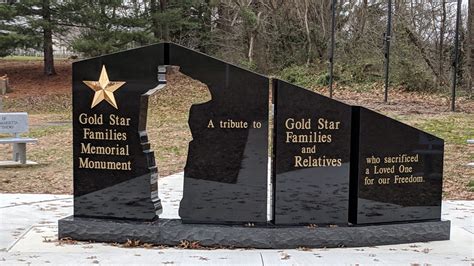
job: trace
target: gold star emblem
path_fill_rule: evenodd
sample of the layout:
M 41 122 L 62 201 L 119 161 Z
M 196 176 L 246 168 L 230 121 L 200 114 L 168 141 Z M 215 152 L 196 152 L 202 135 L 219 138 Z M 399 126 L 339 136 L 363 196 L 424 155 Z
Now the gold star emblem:
M 91 106 L 91 109 L 104 100 L 105 100 L 114 107 L 118 110 L 118 107 L 113 93 L 123 85 L 127 82 L 119 81 L 110 81 L 104 64 L 103 64 L 100 76 L 98 81 L 82 81 L 95 92 Z

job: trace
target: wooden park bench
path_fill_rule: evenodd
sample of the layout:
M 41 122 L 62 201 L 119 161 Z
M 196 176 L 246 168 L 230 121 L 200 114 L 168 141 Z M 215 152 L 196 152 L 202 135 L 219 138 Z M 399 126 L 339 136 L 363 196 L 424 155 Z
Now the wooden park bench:
M 28 113 L 0 113 L 0 134 L 8 134 L 12 136 L 9 137 L 0 138 L 0 144 L 13 144 L 13 161 L 0 161 L 0 166 L 10 166 L 27 165 L 38 164 L 31 161 L 27 161 L 26 156 L 26 143 L 36 143 L 37 139 L 21 137 L 20 134 L 28 131 Z

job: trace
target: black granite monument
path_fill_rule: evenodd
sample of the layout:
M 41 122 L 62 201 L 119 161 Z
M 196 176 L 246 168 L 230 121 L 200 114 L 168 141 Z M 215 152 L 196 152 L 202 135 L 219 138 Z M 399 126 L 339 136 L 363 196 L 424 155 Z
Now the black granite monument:
M 205 246 L 224 246 L 262 248 L 369 246 L 449 239 L 450 222 L 441 220 L 443 140 L 362 107 L 353 107 L 280 80 L 274 80 L 172 43 L 163 43 L 80 61 L 73 64 L 73 114 L 74 216 L 59 220 L 59 238 L 69 237 L 74 239 L 110 242 L 124 242 L 130 240 L 162 245 L 177 245 L 183 240 L 196 241 Z M 184 189 L 179 211 L 181 219 L 158 217 L 162 208 L 158 193 L 158 171 L 146 132 L 148 97 L 166 86 L 165 69 L 167 65 L 179 66 L 181 72 L 207 85 L 212 97 L 209 102 L 191 105 L 188 120 L 193 139 L 189 144 L 188 156 L 184 172 Z M 269 124 L 269 83 L 273 85 L 274 118 Z M 270 124 L 273 124 L 272 165 L 268 164 Z M 270 179 L 272 183 L 271 200 L 267 198 Z
M 350 146 L 351 136 L 351 107 L 345 104 L 280 80 L 273 80 L 274 92 L 275 116 L 273 158 L 274 212 L 274 224 L 347 224 L 349 211 Z
M 161 210 L 157 185 L 158 173 L 153 153 L 148 142 L 146 131 L 147 92 L 162 84 L 158 79 L 158 67 L 164 64 L 164 46 L 160 44 L 80 61 L 73 64 L 73 117 L 74 217 L 91 217 L 146 220 L 156 219 Z
M 184 223 L 267 223 L 267 217 L 268 125 L 269 89 L 269 80 L 265 77 L 180 46 L 169 44 L 169 63 L 180 67 L 180 72 L 200 81 L 208 86 L 212 99 L 208 102 L 191 106 L 189 117 L 189 125 L 193 139 L 189 145 L 187 162 L 184 171 L 184 189 L 179 214 Z
M 362 107 L 354 107 L 354 138 L 353 145 L 354 149 L 353 180 L 351 187 L 351 222 L 357 224 L 366 224 L 409 221 L 440 220 L 441 214 L 443 159 L 444 144 L 443 140 L 424 132 Z

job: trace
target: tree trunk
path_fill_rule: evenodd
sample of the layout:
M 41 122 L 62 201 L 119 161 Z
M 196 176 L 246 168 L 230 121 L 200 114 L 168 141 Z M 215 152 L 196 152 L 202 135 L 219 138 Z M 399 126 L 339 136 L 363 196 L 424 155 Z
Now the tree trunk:
M 255 40 L 258 33 L 260 24 L 260 20 L 262 13 L 263 12 L 259 12 L 257 15 L 257 19 L 255 27 L 252 30 L 251 28 L 249 42 L 248 57 L 249 63 L 252 64 L 254 60 L 253 55 L 254 57 L 254 52 Z
M 424 44 L 420 41 L 414 32 L 410 30 L 407 26 L 403 25 L 401 25 L 404 31 L 406 32 L 409 39 L 418 49 L 421 55 L 425 62 L 431 70 L 437 79 L 441 78 L 439 77 L 437 72 L 435 66 L 431 60 L 427 51 Z
M 442 0 L 442 13 L 441 24 L 439 40 L 439 59 L 438 63 L 439 69 L 438 68 L 439 77 L 438 82 L 439 86 L 443 86 L 443 70 L 444 50 L 444 39 L 446 24 L 446 4 L 445 0 Z
M 468 13 L 468 37 L 467 58 L 469 71 L 468 87 L 468 91 L 471 95 L 474 91 L 474 36 L 474 0 L 469 0 Z
M 151 0 L 150 3 L 150 13 L 152 28 L 153 37 L 157 40 L 160 40 L 160 25 L 159 25 L 157 17 L 158 7 L 156 0 Z
M 169 31 L 169 27 L 168 23 L 163 23 L 162 28 L 162 39 L 165 41 L 170 41 Z M 167 0 L 160 0 L 160 9 L 163 14 L 166 11 L 167 7 Z
M 253 62 L 253 55 L 254 45 L 254 41 L 255 37 L 253 33 L 252 33 L 250 37 L 249 43 L 248 56 L 249 63 L 252 64 Z
M 364 6 L 362 6 L 360 22 L 359 37 L 364 35 L 364 33 L 366 25 L 368 9 L 368 0 L 364 0 L 362 4 Z
M 305 0 L 305 8 L 304 21 L 307 38 L 307 57 L 306 66 L 309 66 L 311 62 L 312 48 L 312 44 L 311 35 L 308 18 L 309 6 L 308 0 Z
M 42 16 L 44 24 L 43 27 L 43 42 L 44 64 L 44 75 L 56 75 L 54 64 L 53 48 L 52 31 L 52 23 L 51 18 L 50 1 L 48 0 L 42 0 Z

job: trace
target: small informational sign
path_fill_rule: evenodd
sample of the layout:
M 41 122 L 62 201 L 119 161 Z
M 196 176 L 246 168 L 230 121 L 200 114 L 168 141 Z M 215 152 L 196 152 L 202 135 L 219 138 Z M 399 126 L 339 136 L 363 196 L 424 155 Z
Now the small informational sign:
M 0 113 L 0 134 L 3 133 L 3 134 L 7 133 L 8 134 L 23 133 L 28 131 L 28 114 L 25 112 L 19 112 L 17 113 Z

